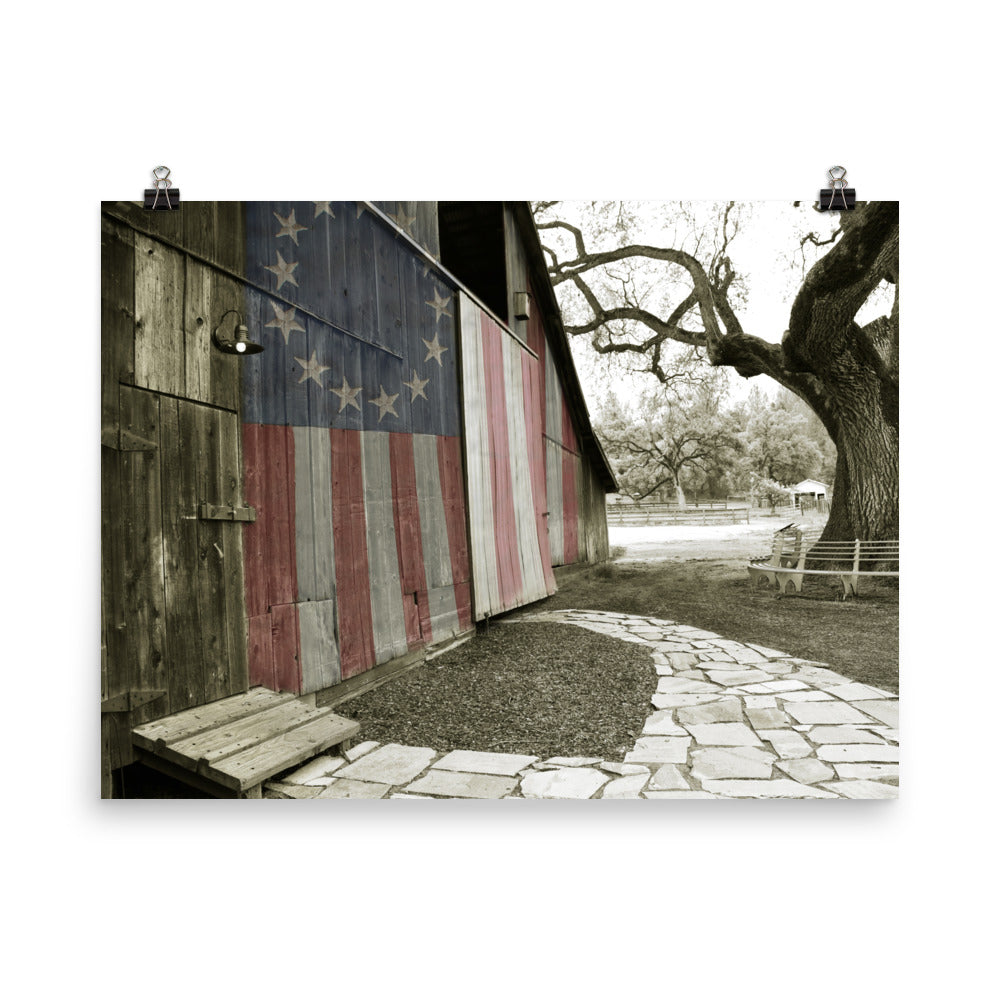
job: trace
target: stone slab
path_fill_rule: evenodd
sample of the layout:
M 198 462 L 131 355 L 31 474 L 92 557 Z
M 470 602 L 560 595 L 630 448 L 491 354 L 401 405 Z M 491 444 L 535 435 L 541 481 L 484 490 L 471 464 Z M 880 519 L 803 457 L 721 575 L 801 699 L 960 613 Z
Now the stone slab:
M 750 643 L 746 643 L 747 647 L 755 651 L 768 658 L 783 658 L 787 655 L 783 652 L 756 644 Z
M 317 797 L 321 791 L 321 787 L 292 784 L 286 784 L 278 782 L 269 782 L 264 785 L 263 796 L 267 798 L 296 799 L 309 799 Z
M 691 776 L 699 780 L 726 778 L 770 778 L 775 756 L 763 750 L 751 747 L 697 750 L 691 753 L 692 761 Z
M 756 729 L 775 729 L 791 726 L 791 721 L 784 712 L 776 708 L 753 708 L 748 706 L 746 713 L 750 724 Z
M 854 702 L 854 707 L 885 724 L 897 729 L 899 725 L 899 701 L 880 701 L 872 700 Z
M 850 799 L 895 799 L 899 797 L 899 791 L 898 787 L 876 781 L 860 780 L 853 781 L 825 782 L 823 787 Z
M 743 716 L 742 704 L 739 699 L 728 697 L 700 706 L 694 706 L 677 709 L 677 720 L 685 726 L 694 725 L 728 722 L 743 722 Z
M 317 797 L 324 799 L 332 798 L 337 799 L 381 799 L 390 791 L 392 784 L 381 783 L 341 778 L 336 778 L 330 785 L 323 789 Z
M 673 720 L 674 712 L 670 710 L 658 710 L 647 717 L 642 731 L 642 735 L 653 736 L 688 736 L 687 732 Z
M 492 775 L 503 775 L 512 776 L 538 760 L 538 756 L 474 751 L 457 750 L 449 753 L 431 766 L 436 769 Z
M 860 683 L 850 683 L 832 686 L 820 685 L 832 695 L 846 701 L 872 700 L 888 698 L 894 698 L 894 696 L 885 694 L 879 690 Z
M 843 684 L 850 683 L 849 679 L 838 673 L 814 664 L 810 661 L 799 661 L 794 659 L 789 662 L 799 664 L 799 668 L 796 672 L 795 676 L 810 683 L 821 684 Z
M 344 756 L 349 762 L 353 762 L 370 752 L 376 749 L 380 744 L 375 741 L 366 741 L 344 751 Z
M 323 778 L 332 774 L 345 764 L 345 759 L 341 756 L 321 755 L 282 779 L 284 783 L 299 784 L 307 784 L 313 780 Z
M 746 685 L 746 690 L 751 693 L 768 694 L 772 694 L 780 692 L 806 689 L 806 685 L 802 682 L 793 680 L 769 680 L 756 684 Z
M 777 708 L 777 703 L 775 695 L 746 695 L 743 699 L 744 703 L 747 708 Z
M 649 782 L 648 790 L 687 790 L 690 786 L 675 764 L 664 764 L 656 770 Z
M 654 706 L 661 709 L 699 704 L 703 704 L 717 700 L 723 696 L 719 693 L 709 694 L 680 693 L 682 694 L 653 694 L 651 701 Z
M 847 780 L 865 779 L 899 778 L 899 765 L 895 763 L 836 763 L 834 767 L 839 778 Z
M 442 796 L 453 798 L 499 799 L 510 793 L 517 787 L 518 781 L 517 777 L 490 774 L 431 769 L 422 777 L 407 786 L 404 790 L 409 793 Z
M 738 780 L 711 780 L 703 782 L 703 789 L 712 793 L 729 797 L 754 798 L 836 798 L 833 792 L 810 786 L 788 779 L 776 779 L 769 781 L 736 779 Z
M 758 730 L 758 735 L 764 740 L 770 743 L 778 755 L 783 759 L 796 759 L 810 756 L 814 749 L 799 733 L 786 729 L 777 730 Z
M 816 744 L 859 743 L 868 743 L 881 744 L 885 742 L 879 736 L 865 729 L 860 729 L 852 725 L 831 726 L 815 725 L 809 731 L 809 740 Z
M 886 762 L 899 763 L 899 748 L 895 746 L 864 744 L 834 744 L 821 746 L 816 754 L 819 759 L 831 762 Z
M 793 759 L 778 762 L 776 766 L 794 780 L 806 784 L 812 784 L 831 779 L 836 776 L 834 770 L 828 765 L 812 757 Z
M 649 778 L 648 774 L 624 776 L 616 779 L 605 786 L 601 795 L 601 799 L 638 799 Z
M 767 681 L 770 675 L 760 670 L 730 670 L 708 669 L 707 674 L 714 683 L 726 686 L 748 685 Z
M 715 746 L 760 746 L 761 742 L 755 732 L 743 723 L 728 722 L 724 723 L 696 724 L 687 726 L 688 730 L 700 745 Z
M 601 758 L 597 757 L 573 757 L 557 756 L 545 759 L 544 764 L 551 766 L 566 767 L 589 767 L 601 763 Z
M 520 790 L 523 797 L 534 799 L 589 799 L 608 781 L 610 776 L 592 768 L 576 767 L 529 773 L 522 781 Z
M 803 689 L 788 691 L 778 692 L 779 696 L 787 702 L 805 702 L 834 701 L 833 696 L 824 691 L 813 689 Z
M 693 790 L 661 791 L 654 791 L 648 790 L 643 793 L 643 797 L 647 799 L 715 799 L 716 797 L 706 792 Z
M 685 763 L 687 759 L 687 754 L 691 741 L 690 737 L 657 737 L 641 737 L 636 743 L 634 750 L 628 753 L 625 758 L 625 763 Z
M 644 765 L 620 763 L 609 761 L 604 761 L 599 765 L 602 770 L 620 776 L 627 776 L 639 774 L 649 774 L 650 768 Z
M 436 755 L 436 751 L 430 748 L 404 746 L 397 744 L 386 744 L 336 772 L 338 778 L 348 778 L 374 782 L 383 782 L 389 785 L 402 785 L 412 780 L 430 765 Z
M 713 694 L 719 694 L 719 687 L 708 682 L 674 677 L 660 677 L 657 684 L 656 694 L 688 694 L 692 693 Z
M 805 724 L 842 724 L 863 723 L 868 721 L 864 715 L 848 704 L 841 702 L 832 701 L 830 702 L 786 702 L 785 709 L 797 722 Z

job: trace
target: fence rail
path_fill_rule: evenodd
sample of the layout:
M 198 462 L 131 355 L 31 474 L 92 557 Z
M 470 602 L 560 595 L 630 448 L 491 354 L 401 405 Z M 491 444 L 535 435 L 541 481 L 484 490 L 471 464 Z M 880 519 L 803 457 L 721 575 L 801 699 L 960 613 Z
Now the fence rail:
M 749 506 L 734 507 L 726 506 L 724 501 L 718 501 L 709 507 L 705 502 L 697 506 L 680 507 L 676 505 L 660 504 L 636 505 L 615 505 L 607 507 L 607 520 L 609 525 L 635 525 L 708 524 L 749 523 Z

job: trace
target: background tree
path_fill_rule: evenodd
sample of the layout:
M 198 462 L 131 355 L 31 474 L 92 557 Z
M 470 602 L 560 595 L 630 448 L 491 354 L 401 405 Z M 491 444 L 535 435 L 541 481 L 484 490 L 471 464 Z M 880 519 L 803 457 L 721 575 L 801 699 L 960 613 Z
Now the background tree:
M 638 501 L 667 486 L 672 487 L 679 505 L 686 504 L 686 488 L 695 488 L 723 475 L 731 464 L 733 453 L 740 447 L 735 420 L 723 406 L 724 394 L 719 391 L 718 378 L 677 388 L 668 393 L 647 390 L 626 404 L 612 392 L 598 410 L 595 428 L 618 476 L 621 491 Z
M 667 246 L 630 242 L 631 210 L 597 206 L 605 224 L 588 232 L 559 216 L 560 202 L 536 205 L 536 221 L 548 245 L 549 271 L 565 310 L 568 334 L 588 337 L 597 352 L 635 355 L 644 359 L 646 369 L 663 382 L 672 376 L 663 356 L 671 343 L 702 350 L 712 365 L 730 367 L 746 378 L 765 374 L 809 404 L 836 445 L 835 489 L 824 539 L 898 538 L 898 203 L 884 202 L 861 204 L 854 211 L 815 217 L 828 230 L 790 237 L 804 270 L 780 344 L 746 332 L 738 315 L 752 287 L 737 274 L 730 257 L 731 244 L 741 230 L 741 209 L 732 202 L 719 208 L 713 225 L 691 224 L 690 210 L 678 208 L 664 230 Z M 892 302 L 886 313 L 862 324 L 856 317 L 880 286 L 892 288 Z M 643 285 L 635 265 L 653 262 L 660 268 L 660 281 Z M 596 230 L 603 238 L 600 246 L 586 244 Z M 571 288 L 578 295 L 575 303 L 564 293 Z
M 755 386 L 746 400 L 736 408 L 743 429 L 740 435 L 743 445 L 743 451 L 741 463 L 745 478 L 750 474 L 788 486 L 807 478 L 818 476 L 823 464 L 823 452 L 810 433 L 806 417 L 788 405 L 785 399 L 769 400 Z

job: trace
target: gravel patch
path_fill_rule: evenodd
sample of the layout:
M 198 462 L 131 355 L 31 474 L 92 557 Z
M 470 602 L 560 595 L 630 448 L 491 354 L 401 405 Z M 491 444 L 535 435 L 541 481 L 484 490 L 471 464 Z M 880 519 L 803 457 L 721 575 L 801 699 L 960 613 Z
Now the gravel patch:
M 339 706 L 337 712 L 361 722 L 363 739 L 431 747 L 443 751 L 458 749 L 529 754 L 544 757 L 570 755 L 621 759 L 633 746 L 650 711 L 657 678 L 649 653 L 637 645 L 563 624 L 501 624 L 479 632 L 471 641 L 391 682 Z

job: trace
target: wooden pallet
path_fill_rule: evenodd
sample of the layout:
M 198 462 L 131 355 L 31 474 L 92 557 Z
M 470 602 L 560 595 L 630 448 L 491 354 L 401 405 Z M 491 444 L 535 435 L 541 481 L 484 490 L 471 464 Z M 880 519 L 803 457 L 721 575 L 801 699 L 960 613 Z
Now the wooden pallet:
M 281 694 L 257 686 L 245 694 L 230 697 L 140 725 L 131 732 L 137 758 L 149 766 L 217 797 L 260 798 L 262 782 L 336 745 L 347 744 L 361 730 L 358 722 L 334 714 L 329 708 L 314 708 L 290 694 Z

